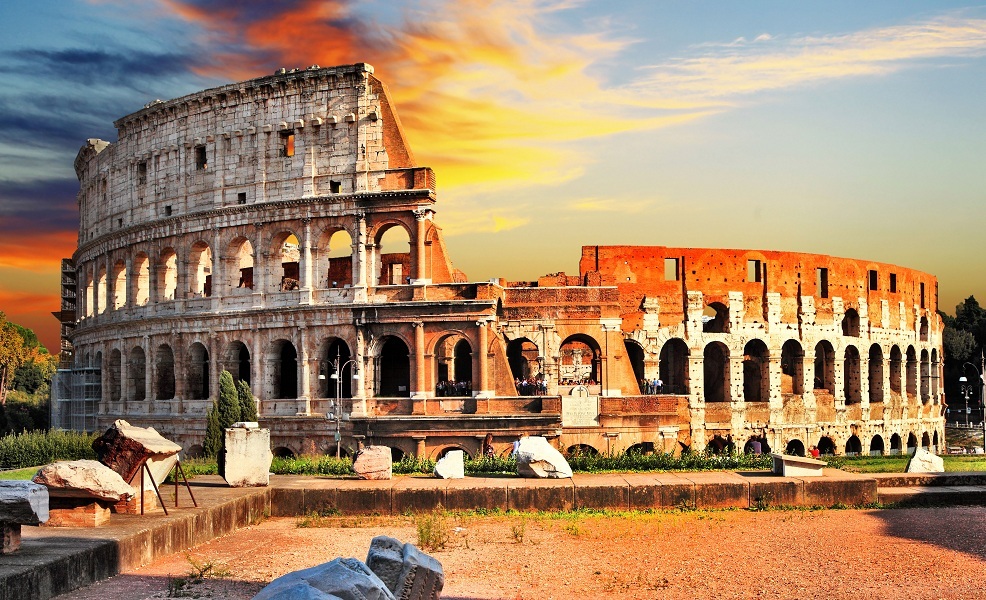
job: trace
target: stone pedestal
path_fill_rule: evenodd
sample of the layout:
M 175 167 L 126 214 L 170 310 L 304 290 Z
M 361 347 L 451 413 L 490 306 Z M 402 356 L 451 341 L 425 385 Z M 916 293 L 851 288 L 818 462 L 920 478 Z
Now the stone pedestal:
M 120 514 L 141 514 L 141 501 L 138 488 L 138 494 L 127 500 L 122 500 L 112 505 L 112 512 Z M 145 513 L 159 509 L 160 507 L 157 496 L 153 489 L 145 489 L 144 496 L 143 509 Z
M 273 456 L 270 447 L 270 429 L 259 429 L 256 423 L 238 423 L 234 427 L 225 430 L 224 444 L 223 477 L 231 487 L 252 487 L 269 485 L 269 477 Z
M 106 501 L 74 498 L 58 498 L 52 500 L 49 512 L 49 519 L 43 526 L 56 527 L 97 527 L 107 523 L 110 519 L 111 508 L 112 504 Z

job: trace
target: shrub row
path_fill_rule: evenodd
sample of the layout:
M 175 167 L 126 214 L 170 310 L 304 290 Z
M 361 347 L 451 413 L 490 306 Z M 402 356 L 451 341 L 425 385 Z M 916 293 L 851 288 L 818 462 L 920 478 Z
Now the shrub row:
M 42 465 L 61 460 L 96 459 L 95 453 L 92 448 L 92 443 L 99 434 L 88 434 L 75 432 L 50 430 L 52 431 L 34 431 L 8 435 L 0 437 L 0 469 L 4 470 L 25 468 Z

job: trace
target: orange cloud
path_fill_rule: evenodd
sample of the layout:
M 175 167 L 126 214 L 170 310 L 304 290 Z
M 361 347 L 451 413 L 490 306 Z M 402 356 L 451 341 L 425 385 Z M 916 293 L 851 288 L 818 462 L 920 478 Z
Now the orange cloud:
M 48 273 L 59 270 L 61 259 L 71 257 L 76 247 L 77 241 L 77 233 L 64 231 L 40 232 L 25 231 L 21 233 L 17 232 L 6 232 L 0 239 L 0 267 L 9 267 L 42 273 Z

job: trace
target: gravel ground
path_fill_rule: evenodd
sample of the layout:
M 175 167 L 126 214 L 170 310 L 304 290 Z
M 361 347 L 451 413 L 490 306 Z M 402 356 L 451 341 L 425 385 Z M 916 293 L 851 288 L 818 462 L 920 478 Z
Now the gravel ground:
M 447 525 L 451 538 L 446 548 L 429 552 L 442 562 L 446 574 L 445 599 L 689 598 L 986 598 L 986 507 L 953 507 L 932 509 L 803 511 L 797 510 L 636 513 L 621 515 L 510 515 L 449 517 Z M 69 600 L 168 598 L 168 588 L 183 579 L 189 581 L 176 597 L 249 599 L 272 578 L 342 556 L 364 558 L 371 538 L 386 534 L 405 541 L 418 542 L 415 518 L 324 518 L 322 527 L 301 528 L 297 519 L 271 519 L 142 568 L 58 598 Z M 187 578 L 196 563 L 201 570 L 211 563 L 210 576 L 196 584 Z

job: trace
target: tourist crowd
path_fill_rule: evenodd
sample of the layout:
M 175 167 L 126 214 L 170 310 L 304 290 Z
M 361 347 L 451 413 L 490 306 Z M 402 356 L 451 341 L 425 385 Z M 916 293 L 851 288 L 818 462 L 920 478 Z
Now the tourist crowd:
M 471 382 L 467 381 L 444 380 L 437 383 L 436 388 L 436 396 L 441 397 L 463 397 L 472 395 Z
M 547 384 L 545 380 L 538 378 L 524 378 L 526 379 L 515 378 L 515 385 L 518 395 L 524 396 L 545 395 L 547 392 Z

